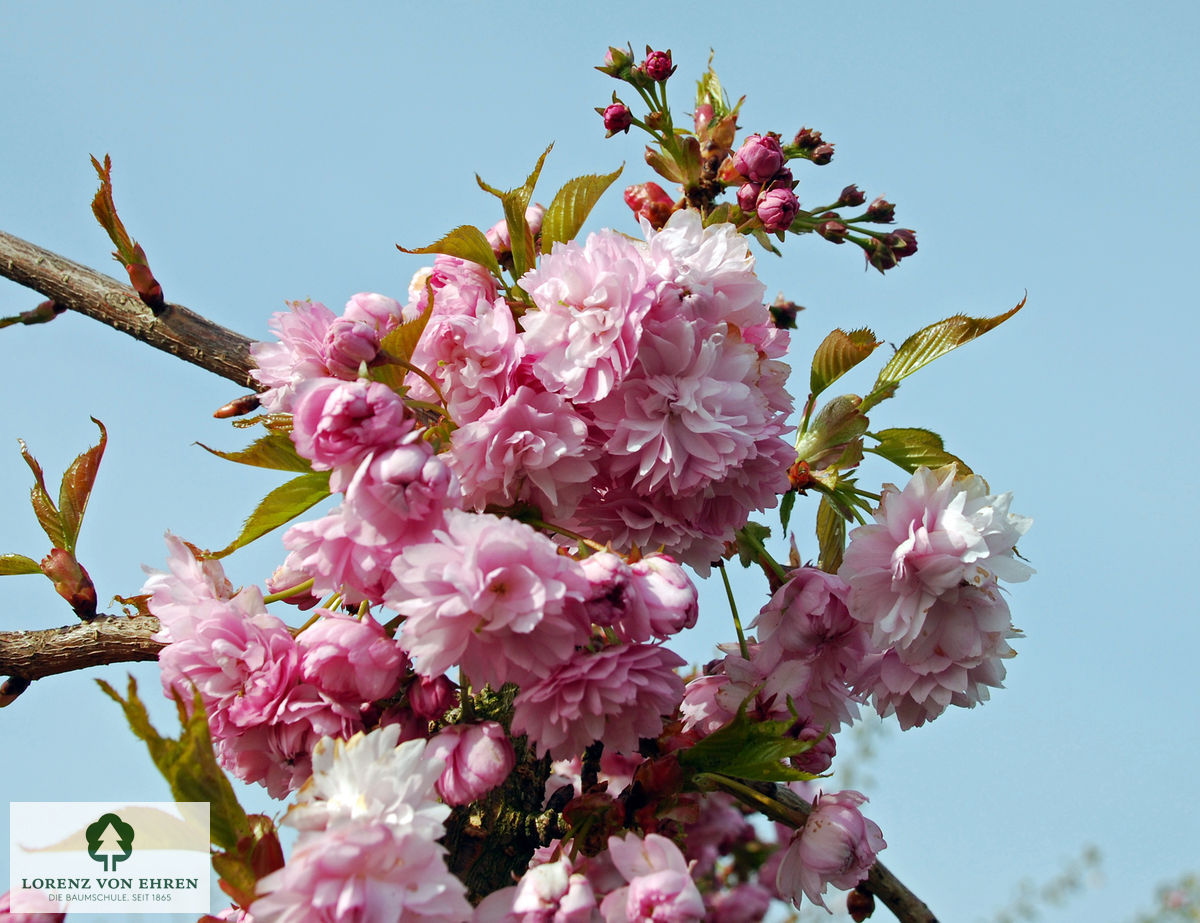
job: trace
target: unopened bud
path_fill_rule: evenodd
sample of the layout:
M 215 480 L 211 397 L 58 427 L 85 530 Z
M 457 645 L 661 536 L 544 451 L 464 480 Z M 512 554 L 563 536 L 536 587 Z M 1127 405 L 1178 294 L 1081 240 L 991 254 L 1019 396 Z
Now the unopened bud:
M 222 419 L 245 415 L 260 407 L 260 399 L 258 394 L 248 394 L 234 399 L 218 408 L 213 414 L 214 418 Z
M 822 135 L 820 131 L 802 127 L 793 140 L 793 146 L 805 151 L 812 151 L 823 143 Z
M 762 184 L 747 182 L 740 186 L 736 195 L 738 206 L 745 212 L 750 213 L 756 210 L 758 198 L 762 190 Z
M 652 111 L 645 116 L 644 121 L 647 127 L 653 130 L 659 129 L 665 123 L 665 117 L 663 112 L 659 111 Z
M 710 104 L 698 104 L 693 115 L 694 121 L 694 128 L 697 135 L 700 135 L 712 120 L 714 116 L 714 107 Z
M 834 147 L 832 144 L 825 143 L 818 146 L 812 150 L 810 157 L 811 162 L 817 165 L 824 165 L 829 163 L 833 159 Z
M 861 888 L 857 888 L 848 894 L 846 904 L 847 911 L 855 923 L 860 923 L 872 916 L 875 908 L 874 894 Z
M 663 82 L 676 71 L 672 63 L 671 51 L 653 51 L 648 49 L 646 58 L 641 69 L 653 80 Z
M 835 207 L 854 207 L 862 204 L 865 200 L 865 193 L 858 189 L 856 185 L 852 184 L 845 187 L 841 193 Z
M 847 226 L 839 220 L 835 218 L 830 218 L 819 223 L 815 229 L 817 233 L 825 239 L 830 241 L 836 244 L 840 244 L 844 242 L 849 232 Z
M 605 63 L 595 69 L 615 78 L 623 79 L 632 66 L 633 58 L 631 49 L 628 51 L 610 46 L 605 56 Z
M 917 243 L 915 233 L 909 229 L 900 229 L 888 235 L 885 239 L 897 262 L 917 252 Z
M 869 204 L 865 217 L 866 221 L 877 223 L 890 223 L 894 221 L 894 216 L 895 206 L 882 197 L 878 197 Z
M 604 108 L 596 110 L 603 116 L 603 122 L 609 137 L 618 132 L 628 132 L 632 124 L 632 116 L 630 110 L 622 103 L 616 102 Z
M 661 186 L 652 181 L 627 187 L 624 194 L 625 203 L 640 217 L 644 217 L 656 229 L 663 227 L 674 210 L 674 202 Z
M 734 168 L 742 175 L 754 182 L 767 182 L 784 166 L 785 158 L 777 135 L 770 133 L 766 135 L 751 134 L 743 143 L 734 158 Z
M 796 320 L 799 312 L 805 308 L 787 299 L 785 299 L 781 293 L 770 306 L 769 310 L 773 325 L 780 329 L 796 329 L 797 325 Z
M 793 192 L 786 188 L 774 188 L 765 192 L 759 197 L 756 212 L 764 227 L 768 232 L 783 231 L 789 228 L 799 210 L 799 203 Z
M 68 551 L 55 547 L 40 563 L 41 571 L 51 579 L 55 589 L 69 604 L 80 620 L 91 621 L 97 616 L 97 597 L 93 582 L 81 564 Z
M 864 246 L 867 262 L 882 273 L 896 266 L 898 261 L 890 246 L 885 240 L 870 238 Z

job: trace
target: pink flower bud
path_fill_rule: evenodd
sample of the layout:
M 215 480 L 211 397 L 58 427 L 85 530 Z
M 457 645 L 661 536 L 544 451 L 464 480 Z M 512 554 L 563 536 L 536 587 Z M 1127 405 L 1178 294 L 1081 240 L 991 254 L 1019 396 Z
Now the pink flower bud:
M 466 804 L 476 800 L 503 782 L 508 776 L 515 764 L 514 750 L 502 726 L 490 721 L 472 725 L 453 725 L 443 729 L 431 741 L 425 754 L 445 760 L 445 768 L 435 787 L 445 802 L 452 805 Z
M 900 229 L 888 235 L 885 239 L 897 262 L 917 252 L 917 243 L 915 233 L 909 229 Z
M 416 714 L 428 721 L 440 720 L 448 710 L 458 704 L 457 690 L 453 682 L 445 674 L 432 678 L 417 675 L 407 689 L 409 705 Z
M 816 227 L 816 232 L 825 239 L 836 244 L 843 244 L 849 232 L 848 227 L 843 223 L 835 218 L 830 218 L 819 223 Z
M 656 81 L 664 81 L 674 72 L 675 68 L 672 63 L 671 51 L 649 51 L 642 67 L 647 76 Z
M 783 231 L 789 228 L 799 210 L 799 203 L 793 192 L 786 188 L 773 188 L 762 194 L 758 202 L 756 212 L 764 227 L 768 231 Z
M 757 183 L 747 182 L 740 186 L 737 193 L 737 202 L 739 206 L 744 212 L 751 213 L 756 210 L 758 198 L 762 190 L 762 183 Z
M 651 634 L 662 639 L 695 625 L 698 615 L 698 591 L 684 570 L 669 555 L 649 555 L 629 566 L 635 578 L 634 586 L 645 611 L 645 617 Z
M 876 223 L 890 223 L 894 221 L 895 217 L 895 206 L 882 197 L 878 197 L 869 204 L 865 217 L 865 220 Z
M 699 136 L 712 120 L 715 114 L 714 107 L 710 104 L 705 103 L 697 105 L 693 115 L 695 132 Z
M 266 581 L 267 588 L 271 594 L 279 593 L 304 583 L 310 579 L 310 575 L 298 570 L 291 566 L 291 554 Z M 311 609 L 321 601 L 309 589 L 287 597 L 281 600 L 287 604 L 296 606 L 301 610 Z
M 344 380 L 355 380 L 363 363 L 370 364 L 376 359 L 379 349 L 379 336 L 373 324 L 352 320 L 342 317 L 333 321 L 326 331 L 322 349 L 325 365 L 331 375 Z
M 825 906 L 822 896 L 828 883 L 842 890 L 851 889 L 865 878 L 879 851 L 886 847 L 879 827 L 860 813 L 858 807 L 868 799 L 856 791 L 844 791 L 839 793 L 819 795 L 805 824 L 793 837 L 780 864 L 776 885 L 783 896 L 799 906 L 801 893 L 820 906 Z
M 621 103 L 613 103 L 602 110 L 603 122 L 610 136 L 618 132 L 628 132 L 632 124 L 632 115 L 628 107 Z
M 784 165 L 785 159 L 778 136 L 771 134 L 765 135 L 751 134 L 744 142 L 734 157 L 733 166 L 736 171 L 751 181 L 762 183 L 769 181 Z
M 308 459 L 316 470 L 330 469 L 346 464 L 356 464 L 373 450 L 397 443 L 414 426 L 404 404 L 397 394 L 384 384 L 362 380 L 346 381 L 329 378 L 319 378 L 306 381 L 297 391 L 293 409 L 293 441 L 299 454 Z
M 404 306 L 395 299 L 381 294 L 365 292 L 356 294 L 350 298 L 342 315 L 343 319 L 363 322 L 372 326 L 381 334 L 389 331 L 401 322 Z
M 836 207 L 851 207 L 861 205 L 865 200 L 865 194 L 853 184 L 844 187 L 835 206 Z

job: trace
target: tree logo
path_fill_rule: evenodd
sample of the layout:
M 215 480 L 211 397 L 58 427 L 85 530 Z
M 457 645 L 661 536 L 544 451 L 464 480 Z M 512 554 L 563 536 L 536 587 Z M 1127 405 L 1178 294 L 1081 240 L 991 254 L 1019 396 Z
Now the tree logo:
M 118 862 L 128 859 L 131 855 L 134 836 L 134 829 L 114 813 L 106 813 L 86 828 L 85 834 L 90 857 L 103 864 L 106 872 L 114 872 Z

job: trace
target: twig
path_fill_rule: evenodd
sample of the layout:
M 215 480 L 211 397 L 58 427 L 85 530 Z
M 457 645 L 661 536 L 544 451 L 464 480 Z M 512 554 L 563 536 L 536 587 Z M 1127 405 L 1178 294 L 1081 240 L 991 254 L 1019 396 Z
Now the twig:
M 127 662 L 156 660 L 162 645 L 151 637 L 160 627 L 158 619 L 150 615 L 132 616 L 100 616 L 88 623 L 43 630 L 0 632 L 0 677 L 8 676 L 30 681 L 95 666 Z
M 737 780 L 713 773 L 703 775 L 702 781 L 706 786 L 727 792 L 768 817 L 797 829 L 803 826 L 811 810 L 810 805 L 786 787 L 772 783 Z M 883 902 L 901 923 L 938 923 L 937 919 L 925 904 L 878 860 L 871 868 L 867 878 L 858 888 L 872 892 Z
M 179 305 L 169 303 L 157 318 L 130 286 L 0 230 L 0 275 L 41 293 L 62 307 L 81 313 L 225 378 L 251 388 L 260 387 L 248 374 L 253 365 L 249 353 L 250 340 Z

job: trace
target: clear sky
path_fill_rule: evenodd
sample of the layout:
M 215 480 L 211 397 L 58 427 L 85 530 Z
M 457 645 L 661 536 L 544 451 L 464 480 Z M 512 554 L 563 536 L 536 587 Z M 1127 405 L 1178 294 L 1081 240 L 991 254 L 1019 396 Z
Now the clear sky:
M 882 740 L 868 814 L 884 828 L 887 863 L 946 921 L 988 921 L 1017 894 L 1020 880 L 1045 881 L 1089 843 L 1103 852 L 1102 876 L 1047 921 L 1123 921 L 1150 904 L 1155 884 L 1199 867 L 1197 619 L 1195 366 L 1197 171 L 1200 14 L 1192 3 L 1086 3 L 733 4 L 701 0 L 687 4 L 490 4 L 468 2 L 286 5 L 132 3 L 0 4 L 0 228 L 116 275 L 108 242 L 88 211 L 96 183 L 87 155 L 113 155 L 117 205 L 171 298 L 255 338 L 285 300 L 310 297 L 338 309 L 353 292 L 374 290 L 402 297 L 417 262 L 392 246 L 426 244 L 461 222 L 487 226 L 499 217 L 472 177 L 515 186 L 548 142 L 557 142 L 543 176 L 543 197 L 571 176 L 626 166 L 623 182 L 651 179 L 634 137 L 605 140 L 595 111 L 619 85 L 591 69 L 611 43 L 671 47 L 680 69 L 672 83 L 677 111 L 686 112 L 709 49 L 751 132 L 816 127 L 838 146 L 831 166 L 797 169 L 801 203 L 829 201 L 849 182 L 896 202 L 899 224 L 917 229 L 921 252 L 887 277 L 864 271 L 859 251 L 804 239 L 759 262 L 767 286 L 806 306 L 792 350 L 802 393 L 810 352 L 830 328 L 869 325 L 890 342 L 951 313 L 997 314 L 1029 294 L 1028 308 L 1001 328 L 920 373 L 872 415 L 874 425 L 930 427 L 1036 523 L 1021 547 L 1039 574 L 1010 594 L 1015 621 L 1025 631 L 1005 689 L 984 706 Z M 140 588 L 140 564 L 164 565 L 163 530 L 217 548 L 278 478 L 209 458 L 193 441 L 234 448 L 247 440 L 209 415 L 238 389 L 84 318 L 67 315 L 48 327 L 1 330 L 0 550 L 43 555 L 14 438 L 24 437 L 53 477 L 95 437 L 89 414 L 109 426 L 110 442 L 79 550 L 104 599 Z M 168 791 L 88 674 L 44 680 L 0 715 L 0 789 L 9 801 L 169 799 Z M 71 616 L 44 580 L 7 577 L 3 628 L 66 625 Z M 701 661 L 732 632 L 714 585 L 685 654 Z M 260 581 L 282 554 L 272 536 L 230 561 L 234 582 Z M 613 191 L 592 222 L 634 230 L 627 209 Z M 0 316 L 31 308 L 39 298 L 8 283 L 0 286 Z M 793 526 L 809 555 L 811 508 L 798 503 Z M 134 671 L 166 722 L 152 665 Z M 740 583 L 744 609 L 758 606 L 761 587 Z M 845 384 L 861 393 L 879 364 Z M 123 684 L 124 666 L 91 672 Z

